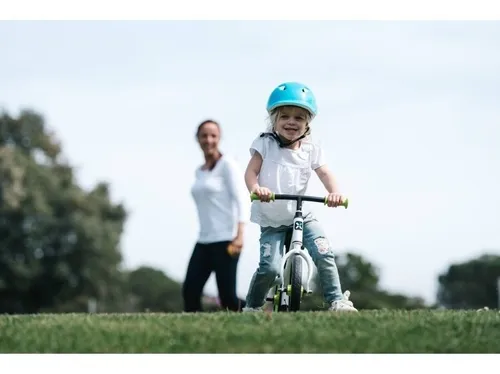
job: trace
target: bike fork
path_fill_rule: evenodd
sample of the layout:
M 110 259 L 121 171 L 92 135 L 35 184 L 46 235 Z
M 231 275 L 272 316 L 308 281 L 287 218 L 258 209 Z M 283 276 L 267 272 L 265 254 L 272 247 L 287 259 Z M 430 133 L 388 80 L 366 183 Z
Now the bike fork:
M 289 250 L 287 250 L 281 262 L 280 273 L 276 279 L 266 298 L 266 301 L 272 302 L 275 310 L 277 311 L 283 307 L 288 307 L 289 303 L 289 299 L 287 286 L 290 281 L 290 273 L 286 279 L 284 273 L 292 267 L 287 266 L 287 261 L 295 256 L 300 256 L 305 260 L 307 267 L 307 280 L 303 286 L 307 293 L 311 293 L 310 285 L 313 274 L 313 264 L 311 258 L 306 254 L 302 248 L 303 238 L 303 230 L 304 222 L 301 210 L 297 210 L 293 221 L 292 234 Z

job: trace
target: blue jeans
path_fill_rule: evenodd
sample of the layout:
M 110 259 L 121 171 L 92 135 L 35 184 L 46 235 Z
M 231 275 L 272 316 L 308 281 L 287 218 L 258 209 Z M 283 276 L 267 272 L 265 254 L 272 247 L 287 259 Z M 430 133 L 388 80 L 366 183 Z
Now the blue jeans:
M 284 244 L 286 233 L 291 227 L 292 226 L 268 227 L 261 227 L 260 246 L 260 259 L 259 266 L 255 272 L 251 280 L 246 302 L 248 307 L 253 308 L 259 308 L 263 306 L 268 292 L 280 270 L 280 262 L 284 254 Z M 304 220 L 303 245 L 308 251 L 317 269 L 320 282 L 324 292 L 324 299 L 328 303 L 342 298 L 341 286 L 338 272 L 332 248 L 322 228 L 316 219 L 306 219 Z

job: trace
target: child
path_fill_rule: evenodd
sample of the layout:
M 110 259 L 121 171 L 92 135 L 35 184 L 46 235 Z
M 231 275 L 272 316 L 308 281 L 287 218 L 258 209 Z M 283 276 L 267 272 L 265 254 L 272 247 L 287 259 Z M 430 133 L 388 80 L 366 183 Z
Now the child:
M 303 84 L 291 82 L 280 85 L 271 93 L 267 105 L 267 110 L 270 116 L 270 131 L 262 134 L 255 139 L 250 149 L 251 157 L 245 173 L 245 180 L 248 190 L 258 195 L 261 202 L 270 202 L 271 192 L 286 194 L 305 194 L 312 169 L 314 170 L 328 192 L 328 207 L 339 206 L 343 200 L 338 191 L 335 179 L 326 164 L 322 148 L 310 141 L 308 136 L 311 132 L 310 124 L 317 113 L 316 101 L 310 89 Z M 251 221 L 261 226 L 259 266 L 251 280 L 244 311 L 261 310 L 269 290 L 279 272 L 286 232 L 292 226 L 295 210 L 295 201 L 276 200 L 271 204 L 253 203 L 251 210 Z M 342 296 L 341 286 L 332 248 L 322 228 L 304 203 L 303 209 L 304 219 L 304 245 L 309 252 L 317 268 L 325 299 L 331 311 L 358 311 L 348 299 L 349 292 Z

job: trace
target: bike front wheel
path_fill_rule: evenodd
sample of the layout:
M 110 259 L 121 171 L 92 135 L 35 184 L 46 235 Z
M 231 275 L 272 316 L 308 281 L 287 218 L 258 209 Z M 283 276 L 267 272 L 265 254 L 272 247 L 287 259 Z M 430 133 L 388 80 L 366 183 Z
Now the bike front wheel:
M 299 256 L 293 256 L 291 265 L 290 290 L 289 296 L 290 300 L 289 311 L 299 311 L 301 303 L 303 291 L 302 282 L 302 258 Z

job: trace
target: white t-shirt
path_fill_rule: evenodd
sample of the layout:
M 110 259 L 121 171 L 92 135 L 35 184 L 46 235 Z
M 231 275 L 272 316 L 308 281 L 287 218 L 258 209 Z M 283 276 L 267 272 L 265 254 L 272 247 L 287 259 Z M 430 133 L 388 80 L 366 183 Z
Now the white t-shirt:
M 238 165 L 235 161 L 224 155 L 218 161 L 212 170 L 204 170 L 200 167 L 196 169 L 195 176 L 195 181 L 191 189 L 191 193 L 194 199 L 197 209 L 199 221 L 199 230 L 198 243 L 210 243 L 222 241 L 231 241 L 236 237 L 238 223 L 243 222 L 248 222 L 250 213 L 250 201 L 249 194 L 244 182 L 244 177 Z
M 252 144 L 250 150 L 251 155 L 258 151 L 263 159 L 262 165 L 258 180 L 259 186 L 268 188 L 273 192 L 279 194 L 305 194 L 312 171 L 325 164 L 323 149 L 318 145 L 306 139 L 302 139 L 299 149 L 295 150 L 284 148 L 280 148 L 276 140 L 269 136 L 259 136 Z M 276 227 L 283 225 L 291 225 L 295 214 L 296 201 L 276 200 L 268 203 L 253 201 L 251 211 L 251 221 L 263 227 L 271 226 Z M 305 203 L 302 210 L 304 215 L 310 212 Z

